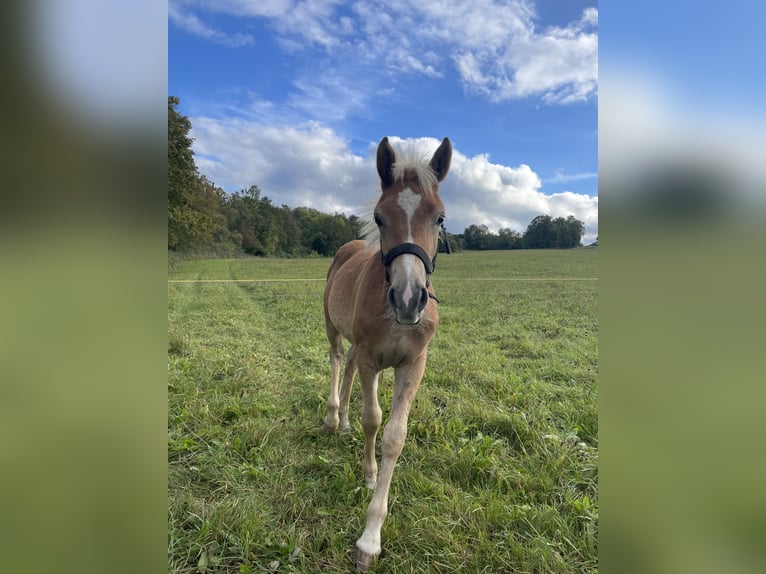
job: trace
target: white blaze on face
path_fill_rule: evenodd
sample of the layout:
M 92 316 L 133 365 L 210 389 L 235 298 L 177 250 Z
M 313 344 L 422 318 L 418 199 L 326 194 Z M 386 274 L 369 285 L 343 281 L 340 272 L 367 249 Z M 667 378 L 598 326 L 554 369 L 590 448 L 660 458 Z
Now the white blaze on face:
M 411 189 L 407 188 L 399 193 L 397 200 L 398 205 L 404 210 L 407 218 L 408 238 L 408 243 L 413 241 L 411 229 L 412 218 L 413 218 L 417 208 L 421 201 L 421 196 L 415 193 Z
M 407 220 L 407 228 L 408 234 L 407 241 L 413 243 L 412 231 L 411 226 L 414 215 L 421 201 L 421 195 L 414 193 L 411 189 L 407 188 L 400 192 L 397 198 L 397 204 L 404 210 Z M 402 256 L 406 277 L 406 285 L 405 290 L 402 294 L 402 300 L 406 306 L 414 294 L 410 285 L 411 283 L 410 279 L 416 263 L 420 263 L 419 259 L 413 255 L 406 254 Z

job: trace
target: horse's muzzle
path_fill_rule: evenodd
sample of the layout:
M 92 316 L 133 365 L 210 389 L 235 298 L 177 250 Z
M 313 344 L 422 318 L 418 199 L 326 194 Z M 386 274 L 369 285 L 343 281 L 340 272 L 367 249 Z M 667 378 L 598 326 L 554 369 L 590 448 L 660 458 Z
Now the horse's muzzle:
M 403 325 L 413 325 L 419 323 L 422 318 L 425 309 L 428 303 L 429 296 L 426 288 L 422 286 L 419 290 L 414 290 L 408 285 L 403 288 L 396 288 L 392 286 L 388 291 L 388 301 L 395 315 L 396 322 Z

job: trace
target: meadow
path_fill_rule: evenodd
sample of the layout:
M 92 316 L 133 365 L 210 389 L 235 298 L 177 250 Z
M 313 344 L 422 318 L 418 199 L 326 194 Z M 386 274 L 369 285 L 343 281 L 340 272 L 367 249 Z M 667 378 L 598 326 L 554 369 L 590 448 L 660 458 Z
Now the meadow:
M 383 553 L 373 571 L 383 573 L 521 572 L 542 573 L 597 572 L 598 508 L 598 398 L 597 249 L 466 252 L 439 256 L 433 280 L 442 322 L 431 344 L 427 369 L 409 419 L 409 433 L 391 485 L 388 517 L 383 528 Z M 360 422 L 361 398 L 357 380 L 351 400 L 351 431 L 328 436 L 320 431 L 329 385 L 328 345 L 324 333 L 322 295 L 329 259 L 249 259 L 179 261 L 168 274 L 168 570 L 175 573 L 352 572 L 353 545 L 363 529 L 370 492 L 364 487 L 361 465 L 363 435 Z M 385 422 L 391 397 L 391 371 L 381 377 L 380 400 Z

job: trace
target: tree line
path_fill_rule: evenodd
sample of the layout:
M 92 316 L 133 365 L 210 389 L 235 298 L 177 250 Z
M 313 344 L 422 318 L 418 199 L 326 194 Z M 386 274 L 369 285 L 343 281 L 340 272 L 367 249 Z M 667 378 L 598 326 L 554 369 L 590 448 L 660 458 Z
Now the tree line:
M 177 111 L 178 97 L 168 96 L 168 249 L 180 252 L 203 250 L 231 255 L 240 253 L 263 256 L 297 257 L 315 254 L 330 257 L 343 243 L 359 237 L 364 222 L 355 215 L 328 214 L 306 207 L 275 206 L 257 185 L 229 194 L 198 172 L 193 156 L 190 119 Z M 485 225 L 471 225 L 461 234 L 448 234 L 453 250 L 479 250 L 533 248 L 567 248 L 579 246 L 584 230 L 584 224 L 572 216 L 566 218 L 541 215 L 534 218 L 523 234 L 504 228 L 493 234 Z
M 584 223 L 573 216 L 553 218 L 549 215 L 539 215 L 532 220 L 523 234 L 517 232 L 508 228 L 502 228 L 496 233 L 491 232 L 486 225 L 470 225 L 462 234 L 449 237 L 455 237 L 458 247 L 467 250 L 537 249 L 542 248 L 570 248 L 579 246 L 585 230 Z

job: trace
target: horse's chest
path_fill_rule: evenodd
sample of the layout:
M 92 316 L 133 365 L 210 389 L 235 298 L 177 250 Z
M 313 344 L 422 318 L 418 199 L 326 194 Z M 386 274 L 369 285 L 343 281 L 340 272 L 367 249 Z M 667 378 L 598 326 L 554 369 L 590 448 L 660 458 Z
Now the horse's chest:
M 392 367 L 396 367 L 403 364 L 411 363 L 424 352 L 428 345 L 430 337 L 421 332 L 410 332 L 398 333 L 394 332 L 383 338 L 373 347 L 375 349 L 373 353 L 377 367 L 381 369 Z

